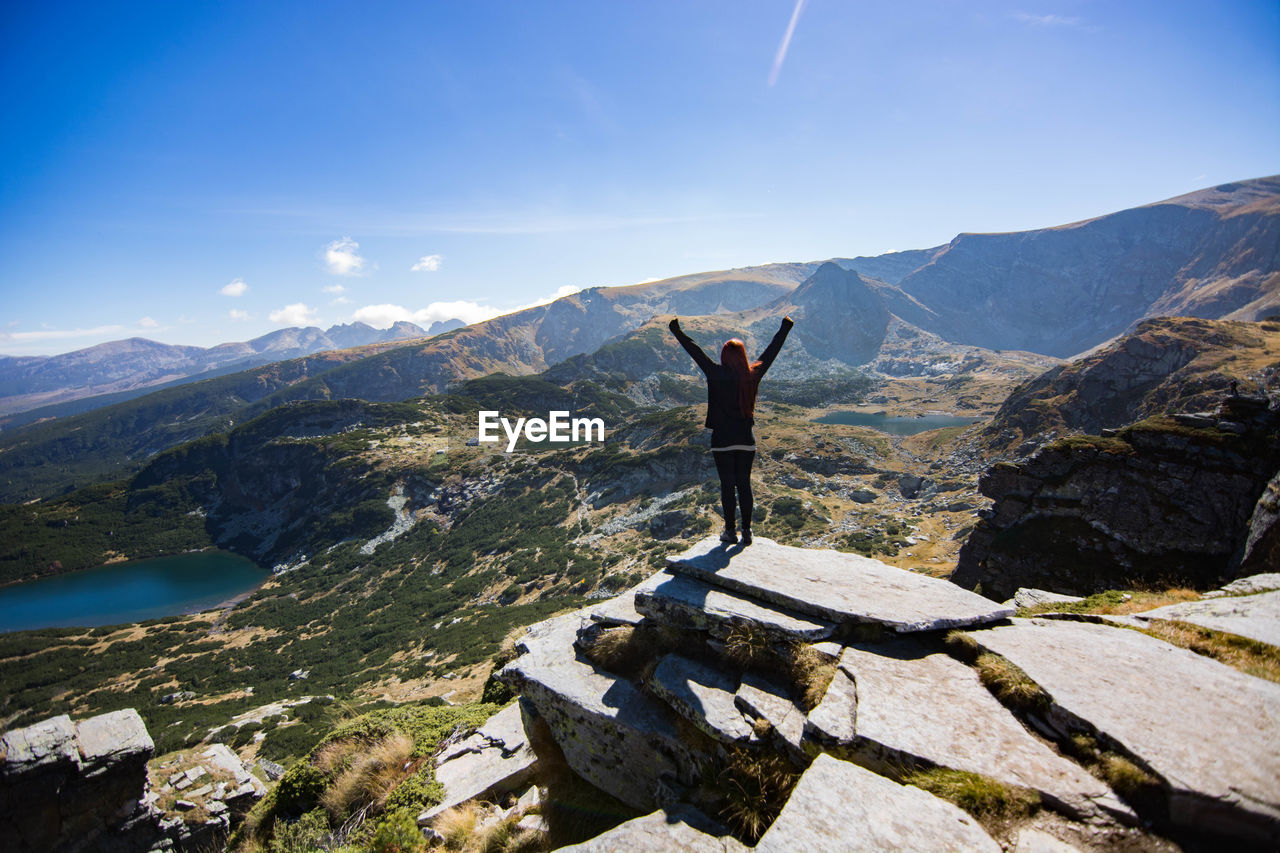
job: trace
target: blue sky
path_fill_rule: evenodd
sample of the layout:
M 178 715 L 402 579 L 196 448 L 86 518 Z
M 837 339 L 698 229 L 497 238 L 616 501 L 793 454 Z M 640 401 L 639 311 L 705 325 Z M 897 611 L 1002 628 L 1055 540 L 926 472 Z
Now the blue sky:
M 585 286 L 625 284 L 710 269 L 877 253 L 942 244 L 961 231 L 1009 231 L 1061 224 L 1224 182 L 1280 172 L 1280 5 L 1273 2 L 1011 2 L 806 0 L 795 1 L 377 2 L 64 3 L 11 1 L 0 7 L 0 288 L 0 354 L 49 354 L 133 335 L 199 345 L 247 339 L 284 325 L 482 318 Z

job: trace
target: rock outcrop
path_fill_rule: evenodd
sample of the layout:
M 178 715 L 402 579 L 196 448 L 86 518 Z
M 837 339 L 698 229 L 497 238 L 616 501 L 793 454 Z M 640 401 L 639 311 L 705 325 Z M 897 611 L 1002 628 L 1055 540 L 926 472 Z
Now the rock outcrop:
M 1013 619 L 978 596 L 932 597 L 932 584 L 890 583 L 892 568 L 759 540 L 747 549 L 725 548 L 713 539 L 668 560 L 668 567 L 618 598 L 535 625 L 517 647 L 521 654 L 499 674 L 547 724 L 572 771 L 621 801 L 652 812 L 574 850 L 742 850 L 741 841 L 762 850 L 895 849 L 1068 849 L 1134 841 L 1140 822 L 1204 841 L 1264 846 L 1280 840 L 1280 761 L 1268 746 L 1280 735 L 1280 687 L 1125 628 L 1060 621 Z M 904 783 L 937 770 L 1030 795 L 1058 817 L 990 829 L 933 793 Z M 743 755 L 791 763 L 800 778 L 758 837 L 735 824 L 733 839 L 713 821 L 733 818 L 725 793 Z M 1026 711 L 1009 708 L 988 691 L 961 645 L 942 638 L 956 624 L 976 645 L 1019 666 L 1046 698 Z M 1089 738 L 1149 774 L 1153 790 L 1130 802 L 1075 758 L 1077 737 Z
M 961 552 L 951 580 L 969 590 L 980 584 L 983 594 L 999 599 L 1010 597 L 1019 587 L 1034 586 L 1061 593 L 1084 594 L 1144 582 L 1181 582 L 1204 590 L 1249 570 L 1241 563 L 1247 540 L 1253 542 L 1256 553 L 1268 552 L 1275 521 L 1265 522 L 1268 483 L 1280 468 L 1280 412 L 1268 408 L 1265 399 L 1229 397 L 1215 414 L 1190 414 L 1141 421 L 1110 436 L 1070 438 L 1045 447 L 1024 463 L 994 465 L 980 481 L 981 492 L 996 501 L 988 514 L 977 524 Z
M 136 709 L 125 709 L 74 722 L 64 715 L 0 735 L 0 834 L 4 849 L 15 853 L 55 851 L 101 851 L 105 853 L 136 853 L 207 846 L 225 840 L 234 819 L 242 818 L 267 789 L 225 744 L 216 744 L 206 749 L 194 763 L 174 759 L 157 770 L 169 778 L 153 786 L 147 769 L 154 752 L 154 744 Z M 176 811 L 208 816 L 199 823 L 190 823 L 178 814 L 169 815 L 159 807 L 163 793 L 176 797 Z

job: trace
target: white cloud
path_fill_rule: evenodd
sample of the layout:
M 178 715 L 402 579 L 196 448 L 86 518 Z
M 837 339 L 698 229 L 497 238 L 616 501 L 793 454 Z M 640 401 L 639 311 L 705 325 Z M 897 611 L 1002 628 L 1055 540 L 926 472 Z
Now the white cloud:
M 316 316 L 318 309 L 310 307 L 302 303 L 295 303 L 286 306 L 269 314 L 270 322 L 284 326 L 305 326 L 317 324 Z
M 229 312 L 229 318 L 236 321 L 246 321 L 250 319 L 249 312 L 237 309 L 231 309 Z
M 347 290 L 342 284 L 336 283 L 323 287 L 323 291 L 327 293 L 340 294 L 345 292 Z
M 520 306 L 510 310 L 515 311 L 524 310 L 528 308 L 546 305 L 559 299 L 581 291 L 583 288 L 571 285 L 566 285 L 557 289 L 554 294 L 549 296 L 540 298 L 532 302 Z
M 149 316 L 145 316 L 138 320 L 137 324 L 139 327 L 153 329 L 159 327 L 159 323 Z
M 356 310 L 353 315 L 354 320 L 366 323 L 377 328 L 386 328 L 399 321 L 407 321 L 426 328 L 433 322 L 457 318 L 468 324 L 478 322 L 496 316 L 502 312 L 489 306 L 467 301 L 454 301 L 452 302 L 433 302 L 425 308 L 413 311 L 402 306 L 391 304 L 381 304 L 364 306 Z
M 339 305 L 346 304 L 350 304 L 352 300 L 344 296 L 340 296 L 332 300 L 331 299 L 331 304 Z
M 434 254 L 421 257 L 411 268 L 411 271 L 428 272 L 438 271 L 440 267 L 443 257 L 438 254 Z
M 548 304 L 560 298 L 579 292 L 583 288 L 567 285 L 558 289 L 554 294 L 517 307 L 503 310 L 471 301 L 434 302 L 422 309 L 412 310 L 396 304 L 379 304 L 363 306 L 355 311 L 352 316 L 353 320 L 366 323 L 377 328 L 386 328 L 399 321 L 407 321 L 426 328 L 433 322 L 457 318 L 469 325 L 498 316 Z
M 359 244 L 350 238 L 344 237 L 330 243 L 325 249 L 324 258 L 328 271 L 332 274 L 346 276 L 353 276 L 361 274 L 365 264 L 365 259 L 358 254 Z
M 1043 27 L 1055 27 L 1059 26 L 1078 27 L 1082 25 L 1081 18 L 1053 14 L 1037 15 L 1024 12 L 1017 12 L 1013 15 L 1018 21 L 1032 26 Z
M 249 288 L 242 278 L 237 277 L 220 289 L 222 295 L 233 297 L 238 297 L 247 292 Z

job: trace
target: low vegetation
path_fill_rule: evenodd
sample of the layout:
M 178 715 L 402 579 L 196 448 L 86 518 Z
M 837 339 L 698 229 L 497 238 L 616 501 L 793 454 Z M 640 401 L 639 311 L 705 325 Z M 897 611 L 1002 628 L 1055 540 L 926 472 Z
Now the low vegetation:
M 1152 619 L 1143 632 L 1177 646 L 1219 661 L 1249 675 L 1280 683 L 1280 648 L 1251 639 L 1174 620 Z
M 1029 815 L 1039 810 L 1041 803 L 1038 792 L 1028 789 L 1009 785 L 976 773 L 946 768 L 914 769 L 903 774 L 899 781 L 918 787 L 952 803 L 972 815 L 989 828 Z
M 423 809 L 439 803 L 443 790 L 434 778 L 434 766 L 429 757 L 449 734 L 475 728 L 497 710 L 496 706 L 482 704 L 454 707 L 414 704 L 369 712 L 341 725 L 327 734 L 304 758 L 288 770 L 275 788 L 255 807 L 232 841 L 232 850 L 311 850 L 323 840 L 326 849 L 349 844 L 351 851 L 393 850 L 392 842 L 405 836 L 405 815 L 415 817 Z

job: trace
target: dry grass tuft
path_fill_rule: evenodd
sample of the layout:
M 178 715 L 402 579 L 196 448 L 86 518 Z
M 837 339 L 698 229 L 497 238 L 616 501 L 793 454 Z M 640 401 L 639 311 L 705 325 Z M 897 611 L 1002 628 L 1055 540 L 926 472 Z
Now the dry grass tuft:
M 811 645 L 797 643 L 789 647 L 787 661 L 787 677 L 793 687 L 802 710 L 809 711 L 816 707 L 825 695 L 835 673 L 837 661 L 819 652 Z
M 312 765 L 323 772 L 332 776 L 341 773 L 348 766 L 353 755 L 362 748 L 363 743 L 355 739 L 345 739 L 330 742 L 326 744 L 317 751 L 312 760 Z
M 747 622 L 741 622 L 733 625 L 724 641 L 726 654 L 731 662 L 745 669 L 757 668 L 765 664 L 773 655 L 772 641 L 767 633 L 754 624 Z
M 321 803 L 336 820 L 340 820 L 358 809 L 366 807 L 381 808 L 394 788 L 407 777 L 407 768 L 410 763 L 414 746 L 412 738 L 402 732 L 394 732 L 353 758 L 321 796 Z
M 789 761 L 776 753 L 763 753 L 736 748 L 730 751 L 728 761 L 715 780 L 715 790 L 724 800 L 719 815 L 739 839 L 749 844 L 756 843 L 784 806 L 799 778 L 799 774 Z
M 1209 629 L 1183 622 L 1168 620 L 1151 620 L 1144 632 L 1154 637 L 1219 661 L 1244 673 L 1274 682 L 1280 682 L 1280 649 L 1270 645 L 1236 635 Z
M 971 665 L 976 662 L 981 653 L 981 647 L 975 638 L 970 633 L 957 629 L 948 632 L 945 638 L 945 643 L 949 651 L 955 658 Z
M 684 645 L 680 632 L 664 626 L 660 627 L 642 625 L 634 627 L 623 626 L 601 630 L 590 640 L 583 644 L 582 650 L 586 657 L 599 666 L 613 673 L 629 677 L 640 675 L 646 666 L 654 663 L 663 655 L 673 651 L 680 651 Z
M 474 836 L 478 819 L 478 808 L 475 802 L 468 802 L 447 810 L 437 815 L 432 823 L 432 828 L 443 836 L 445 845 L 450 849 L 459 850 Z
M 978 656 L 976 664 L 981 681 L 1007 706 L 1018 711 L 1042 712 L 1048 709 L 1050 703 L 1048 695 L 1020 668 L 1002 656 L 992 653 L 983 653 Z

